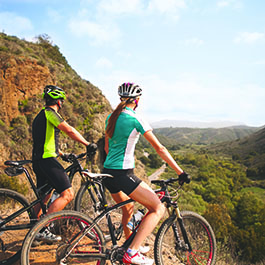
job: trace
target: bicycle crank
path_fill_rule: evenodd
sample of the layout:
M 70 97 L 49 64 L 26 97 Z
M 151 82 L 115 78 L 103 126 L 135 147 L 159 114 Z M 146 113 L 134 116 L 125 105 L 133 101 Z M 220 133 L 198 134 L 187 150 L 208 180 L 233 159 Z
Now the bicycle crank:
M 123 264 L 122 260 L 125 252 L 124 248 L 118 246 L 114 246 L 112 250 L 111 251 L 110 256 L 110 260 L 112 264 Z

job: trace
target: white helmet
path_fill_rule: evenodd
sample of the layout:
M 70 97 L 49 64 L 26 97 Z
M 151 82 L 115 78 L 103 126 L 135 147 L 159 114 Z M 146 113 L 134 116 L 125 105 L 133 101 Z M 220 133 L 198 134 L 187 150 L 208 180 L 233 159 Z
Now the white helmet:
M 133 83 L 124 83 L 118 87 L 118 93 L 120 97 L 125 97 L 134 98 L 142 95 L 142 89 L 137 85 Z

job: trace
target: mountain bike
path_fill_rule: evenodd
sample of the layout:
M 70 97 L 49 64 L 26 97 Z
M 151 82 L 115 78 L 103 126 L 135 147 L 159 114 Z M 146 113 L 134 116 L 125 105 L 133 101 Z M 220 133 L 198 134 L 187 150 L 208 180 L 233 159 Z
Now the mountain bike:
M 38 189 L 34 183 L 26 166 L 28 166 L 33 162 L 30 160 L 21 160 L 19 161 L 6 161 L 5 164 L 6 165 L 5 172 L 8 176 L 14 177 L 24 173 L 25 174 L 36 197 L 36 200 L 29 202 L 24 195 L 12 190 L 0 188 L 0 265 L 7 265 L 12 264 L 18 260 L 19 260 L 22 243 L 29 229 L 37 222 L 37 218 L 33 208 L 40 203 L 42 211 L 45 215 L 49 206 L 51 201 L 46 205 L 43 203 L 43 199 L 53 190 L 51 188 L 46 192 L 42 192 L 48 184 Z M 65 170 L 69 176 L 71 183 L 74 177 L 78 172 L 82 178 L 83 177 L 82 172 L 83 168 L 80 162 L 86 157 L 90 157 L 95 153 L 91 151 L 91 153 L 84 153 L 77 155 L 71 154 L 67 156 L 67 160 L 71 163 Z
M 91 264 L 104 265 L 108 259 L 113 264 L 122 264 L 122 257 L 134 238 L 141 222 L 134 228 L 129 238 L 119 245 L 120 235 L 116 233 L 116 228 L 112 221 L 112 214 L 118 209 L 127 204 L 133 202 L 132 199 L 110 206 L 105 205 L 104 192 L 102 194 L 104 210 L 93 220 L 88 216 L 80 212 L 68 210 L 55 213 L 47 216 L 41 220 L 30 230 L 25 238 L 22 249 L 21 262 L 22 265 L 53 264 Z M 180 212 L 178 204 L 179 192 L 185 181 L 181 181 L 177 178 L 172 178 L 167 180 L 153 180 L 152 183 L 158 185 L 160 189 L 154 190 L 168 210 L 169 216 L 161 225 L 156 235 L 154 246 L 154 254 L 156 265 L 178 265 L 182 264 L 199 265 L 214 265 L 217 253 L 215 235 L 210 225 L 203 217 L 196 213 L 189 211 Z M 51 232 L 61 236 L 60 242 L 49 245 L 44 242 L 39 246 L 34 246 L 35 238 L 41 229 L 49 229 Z M 101 220 L 107 218 L 110 237 L 112 242 L 106 243 L 101 227 Z M 92 182 L 102 185 L 102 179 L 109 176 L 97 175 L 92 175 L 88 172 L 86 174 Z M 176 188 L 176 183 L 179 183 Z

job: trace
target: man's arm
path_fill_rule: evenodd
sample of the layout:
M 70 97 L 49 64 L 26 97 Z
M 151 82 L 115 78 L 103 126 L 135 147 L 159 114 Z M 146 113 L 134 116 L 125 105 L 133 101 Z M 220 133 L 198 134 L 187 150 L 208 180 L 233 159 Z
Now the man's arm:
M 85 145 L 85 146 L 89 145 L 89 143 L 75 128 L 71 126 L 65 121 L 64 121 L 58 125 L 57 128 L 62 131 L 65 132 L 68 136 L 74 140 L 79 142 Z

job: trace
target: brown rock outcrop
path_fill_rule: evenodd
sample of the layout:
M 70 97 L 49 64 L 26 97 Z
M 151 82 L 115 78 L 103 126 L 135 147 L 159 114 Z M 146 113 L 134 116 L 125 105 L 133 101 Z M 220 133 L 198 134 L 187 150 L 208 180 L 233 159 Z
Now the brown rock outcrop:
M 20 114 L 19 109 L 18 102 L 25 100 L 34 95 L 40 94 L 44 86 L 48 83 L 54 83 L 54 78 L 51 74 L 47 66 L 42 66 L 38 64 L 36 60 L 32 60 L 28 58 L 22 57 L 7 56 L 1 55 L 0 58 L 0 104 L 1 112 L 0 116 L 3 121 L 8 125 L 12 119 Z

